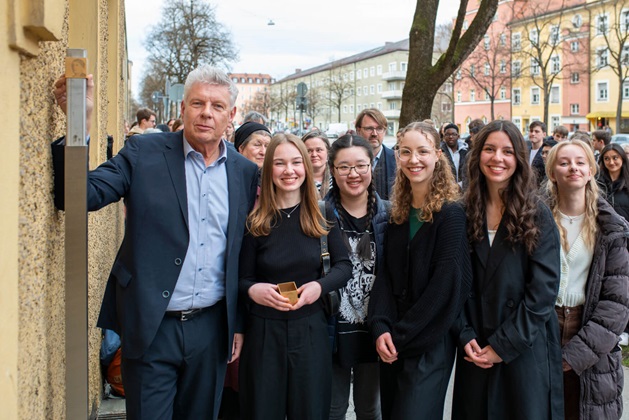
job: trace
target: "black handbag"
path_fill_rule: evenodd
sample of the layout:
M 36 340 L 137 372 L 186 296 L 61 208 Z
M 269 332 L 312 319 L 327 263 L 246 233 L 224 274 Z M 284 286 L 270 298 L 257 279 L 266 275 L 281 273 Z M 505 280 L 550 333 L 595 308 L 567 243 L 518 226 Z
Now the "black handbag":
M 321 296 L 322 303 L 325 314 L 328 318 L 337 315 L 340 310 L 340 296 L 337 290 L 333 290 Z M 328 275 L 330 268 L 330 255 L 328 249 L 328 244 L 327 235 L 323 235 L 320 237 L 321 249 L 321 259 L 323 268 L 322 271 L 324 276 Z M 319 202 L 319 206 L 321 213 L 324 217 L 326 216 L 325 205 L 325 201 L 321 200 Z

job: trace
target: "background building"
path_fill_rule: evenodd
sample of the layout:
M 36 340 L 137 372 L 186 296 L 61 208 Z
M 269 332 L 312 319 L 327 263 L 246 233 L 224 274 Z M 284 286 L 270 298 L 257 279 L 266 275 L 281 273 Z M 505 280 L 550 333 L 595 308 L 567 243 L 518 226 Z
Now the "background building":
M 270 85 L 275 81 L 269 74 L 231 73 L 229 75 L 238 88 L 239 93 L 236 104 L 237 114 L 235 119 L 237 124 L 241 124 L 246 113 L 250 111 L 256 111 L 268 117 L 270 105 L 269 102 Z

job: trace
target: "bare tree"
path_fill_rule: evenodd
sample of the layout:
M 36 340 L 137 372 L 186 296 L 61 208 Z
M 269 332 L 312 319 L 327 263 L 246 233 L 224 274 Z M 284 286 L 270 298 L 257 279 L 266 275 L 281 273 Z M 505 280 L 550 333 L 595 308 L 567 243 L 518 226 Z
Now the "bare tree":
M 308 91 L 306 95 L 308 102 L 308 114 L 312 119 L 312 124 L 315 125 L 316 116 L 322 113 L 323 106 L 322 105 L 322 94 L 321 89 L 315 86 L 311 86 Z
M 353 83 L 342 75 L 342 69 L 339 65 L 330 69 L 330 76 L 327 81 L 328 96 L 327 100 L 331 108 L 337 109 L 338 115 L 338 122 L 341 123 L 341 108 L 346 99 L 350 98 L 352 94 Z
M 160 74 L 174 83 L 183 83 L 189 72 L 203 64 L 208 64 L 228 68 L 228 63 L 235 62 L 238 58 L 237 50 L 231 39 L 231 33 L 220 23 L 216 20 L 214 8 L 205 0 L 174 0 L 166 3 L 162 10 L 162 20 L 151 28 L 144 43 L 149 55 L 148 60 L 148 68 L 145 77 L 160 78 Z
M 622 122 L 622 112 L 624 84 L 629 77 L 629 11 L 625 10 L 629 7 L 629 0 L 613 0 L 607 2 L 605 9 L 608 14 L 600 15 L 591 22 L 591 29 L 592 33 L 602 35 L 605 42 L 605 49 L 597 51 L 597 64 L 592 70 L 595 72 L 607 68 L 611 69 L 617 78 L 620 91 L 618 92 L 616 110 L 616 125 L 615 132 L 620 134 Z M 592 7 L 597 4 L 591 4 Z
M 243 116 L 250 111 L 255 111 L 260 113 L 268 117 L 271 106 L 271 97 L 269 92 L 266 87 L 262 89 L 264 90 L 257 91 L 254 95 L 249 101 L 246 101 L 241 112 Z
M 468 79 L 483 92 L 490 102 L 490 120 L 495 120 L 495 101 L 499 96 L 501 91 L 505 91 L 510 86 L 510 72 L 507 70 L 510 62 L 510 48 L 508 44 L 507 35 L 504 31 L 496 34 L 491 28 L 485 35 L 483 40 L 472 53 L 468 58 L 464 66 L 460 69 L 462 77 Z
M 417 0 L 417 4 L 410 33 L 409 60 L 405 86 L 404 86 L 400 119 L 400 125 L 403 126 L 413 121 L 429 118 L 434 99 L 440 87 L 463 62 L 476 46 L 489 26 L 498 6 L 498 0 L 478 0 L 478 10 L 467 30 L 463 31 L 463 26 L 466 16 L 468 0 L 461 0 L 451 38 L 447 49 L 433 65 L 433 59 L 436 19 L 440 0 Z
M 284 115 L 283 123 L 288 121 L 289 110 L 294 109 L 297 95 L 295 86 L 286 86 L 281 83 L 280 89 L 274 91 L 269 95 L 270 109 L 274 110 L 277 114 L 276 117 L 279 122 L 282 118 L 282 110 Z
M 571 39 L 579 44 L 579 49 L 583 51 L 589 38 L 574 36 L 574 27 L 563 14 L 564 2 L 548 1 L 518 2 L 517 7 L 513 9 L 512 32 L 517 26 L 522 32 L 521 44 L 512 43 L 512 62 L 521 64 L 519 69 L 512 68 L 512 77 L 514 85 L 520 78 L 528 78 L 536 86 L 540 87 L 543 98 L 543 121 L 548 122 L 551 93 L 554 83 L 575 72 L 580 74 L 585 72 L 587 68 L 587 63 L 579 63 L 579 55 L 570 54 L 571 43 L 563 40 Z

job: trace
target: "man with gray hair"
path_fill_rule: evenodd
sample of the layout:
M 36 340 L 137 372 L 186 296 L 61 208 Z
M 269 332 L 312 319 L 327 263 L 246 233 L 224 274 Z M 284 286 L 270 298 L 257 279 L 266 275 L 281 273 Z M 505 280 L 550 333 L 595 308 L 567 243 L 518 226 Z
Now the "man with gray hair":
M 249 111 L 245 116 L 243 120 L 243 124 L 250 121 L 258 123 L 264 125 L 266 125 L 266 117 L 260 113 L 255 111 Z
M 107 284 L 97 326 L 115 331 L 122 337 L 122 369 L 128 419 L 217 419 L 227 362 L 238 359 L 243 342 L 241 313 L 238 309 L 238 259 L 246 218 L 254 203 L 257 185 L 257 167 L 220 139 L 228 124 L 235 116 L 236 87 L 223 71 L 206 65 L 193 70 L 187 77 L 181 111 L 184 122 L 184 131 L 149 134 L 131 137 L 118 154 L 88 174 L 88 210 L 96 210 L 124 198 L 126 205 L 126 231 Z M 55 204 L 62 210 L 64 201 L 64 145 L 60 141 L 53 143 L 53 161 L 55 173 Z M 64 98 L 65 82 L 54 85 L 56 98 Z M 90 103 L 93 93 L 93 81 L 88 77 L 88 99 Z M 93 107 L 88 107 L 88 121 Z

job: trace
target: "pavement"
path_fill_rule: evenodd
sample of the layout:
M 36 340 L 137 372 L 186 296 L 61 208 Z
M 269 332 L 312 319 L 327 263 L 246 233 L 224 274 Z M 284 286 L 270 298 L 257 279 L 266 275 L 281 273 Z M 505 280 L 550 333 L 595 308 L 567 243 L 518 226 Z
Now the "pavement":
M 126 419 L 124 407 L 124 399 L 110 399 L 103 401 L 98 413 L 98 419 L 106 419 L 110 420 L 117 419 Z M 623 391 L 623 404 L 625 408 L 621 420 L 629 420 L 629 368 L 624 367 L 624 373 L 625 385 Z M 453 378 L 452 376 L 446 398 L 444 416 L 444 420 L 449 420 L 451 417 L 452 391 Z M 356 420 L 353 403 L 350 397 L 350 406 L 345 420 Z

